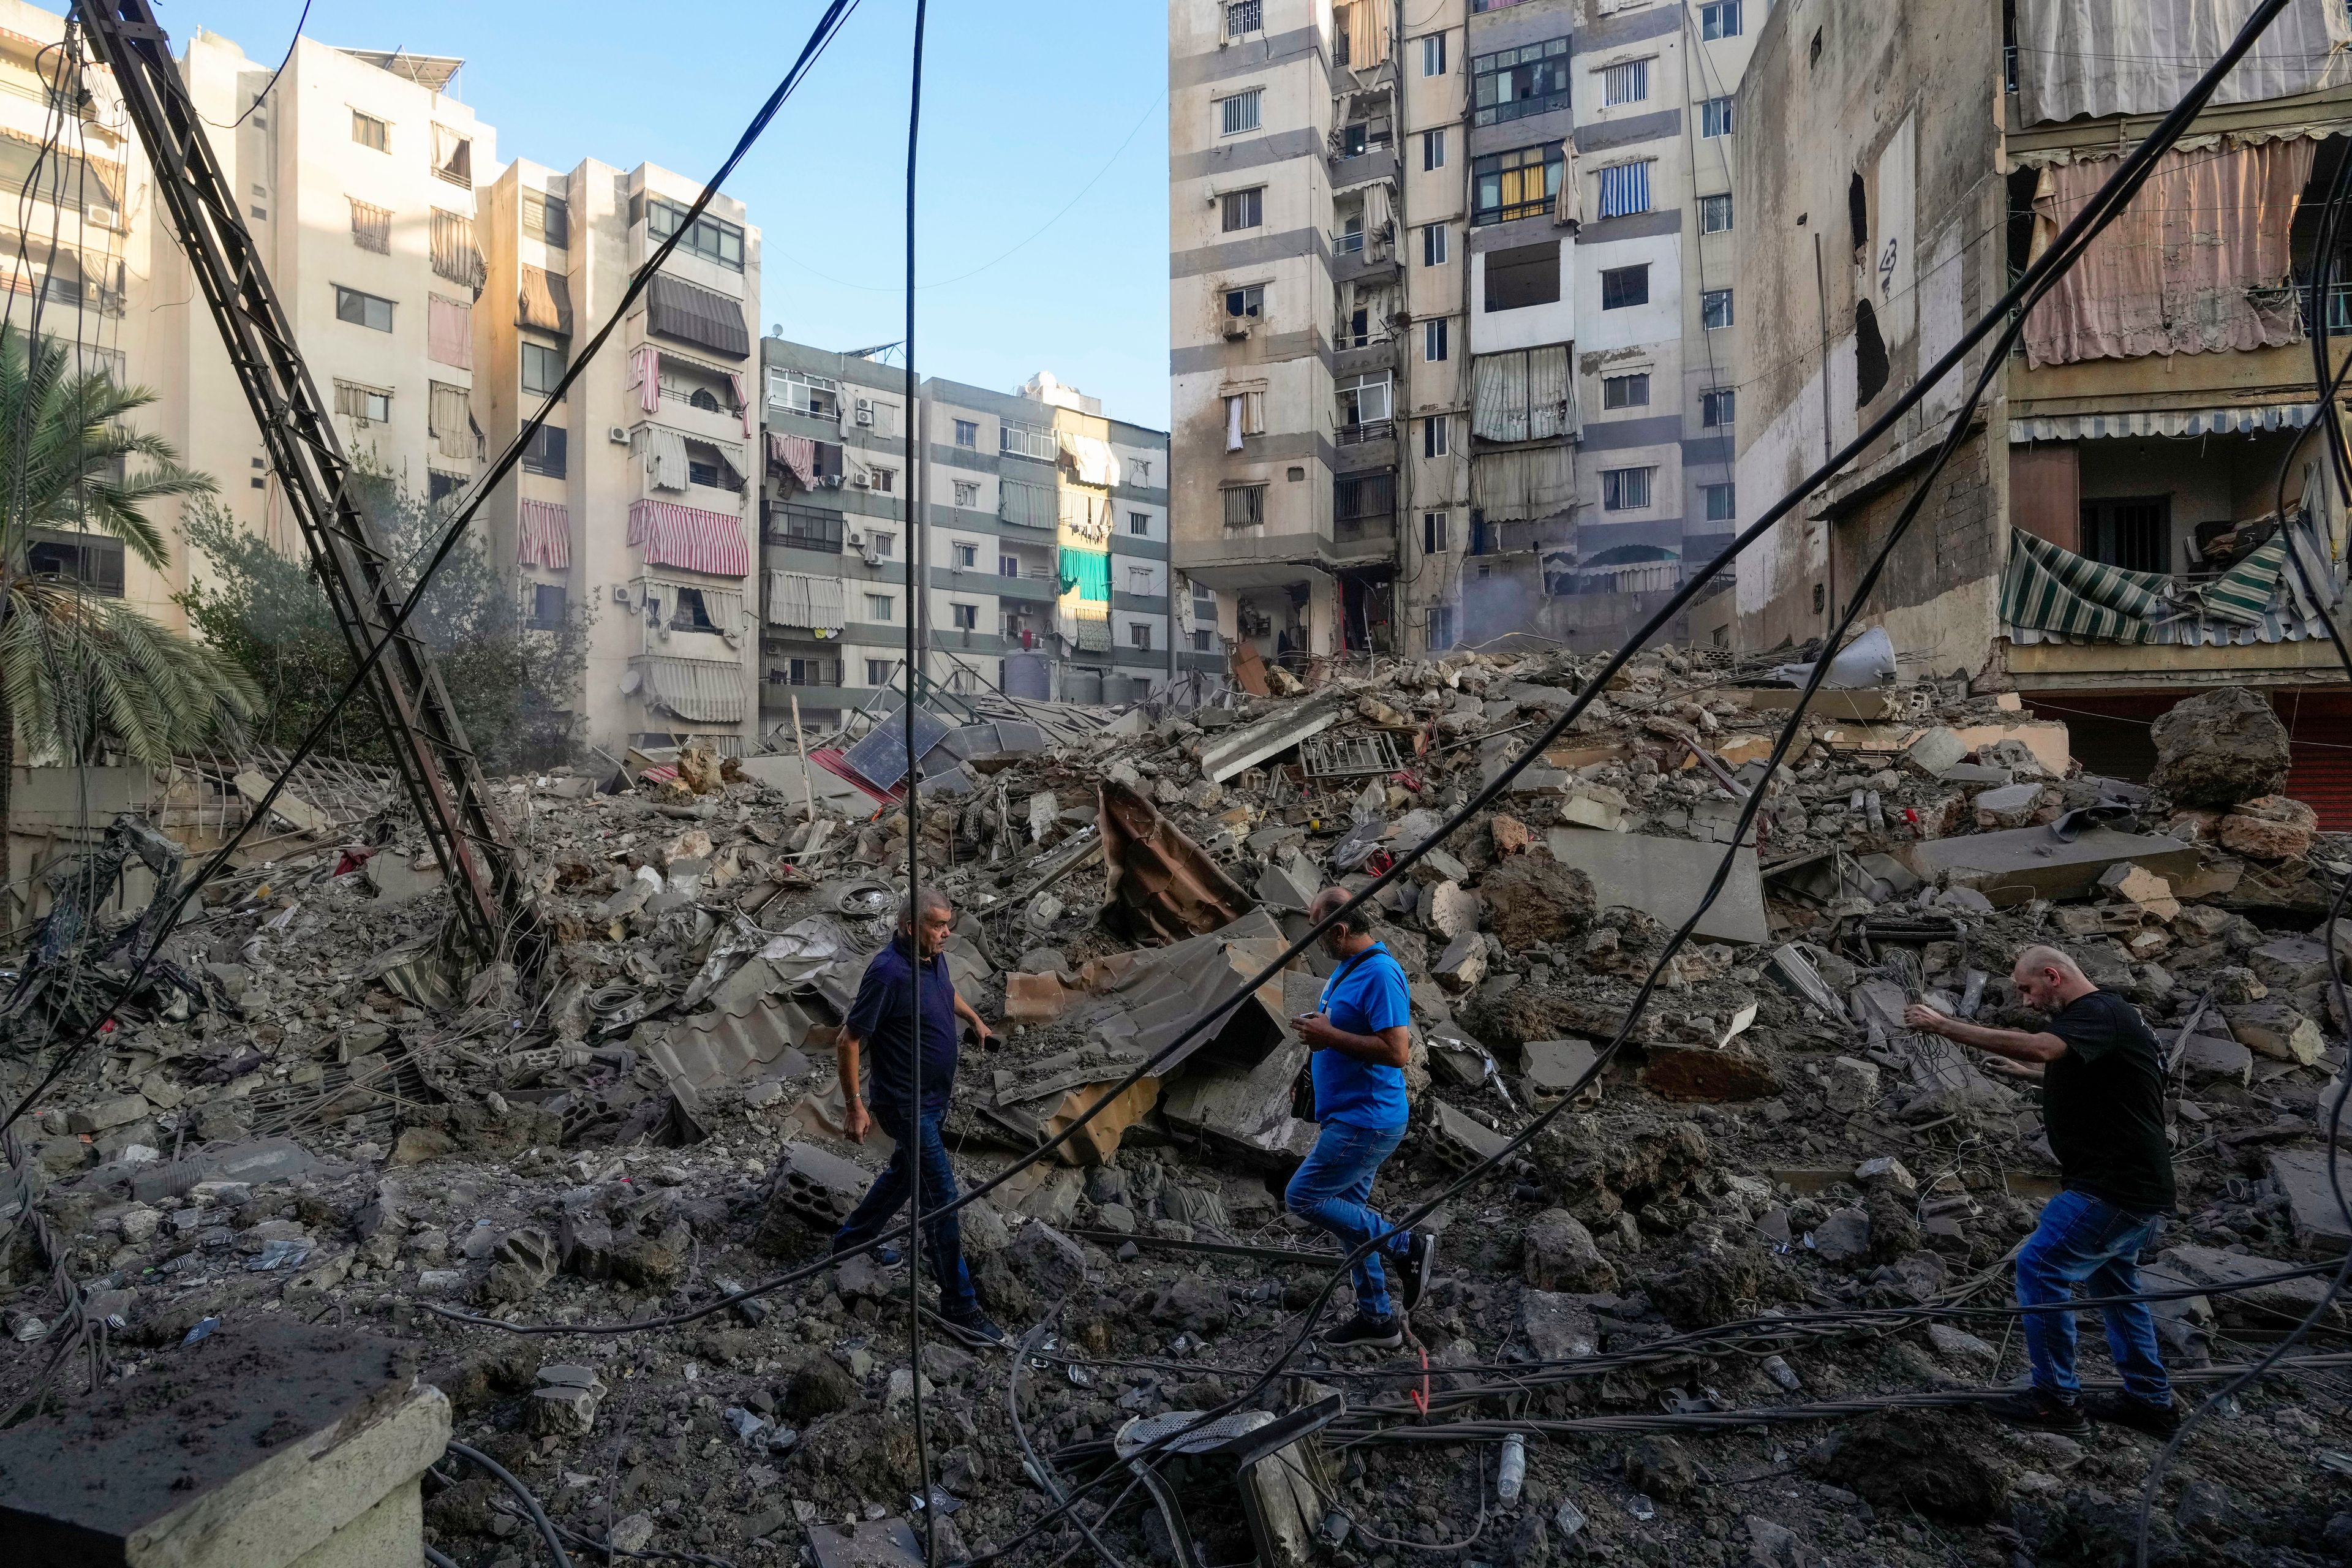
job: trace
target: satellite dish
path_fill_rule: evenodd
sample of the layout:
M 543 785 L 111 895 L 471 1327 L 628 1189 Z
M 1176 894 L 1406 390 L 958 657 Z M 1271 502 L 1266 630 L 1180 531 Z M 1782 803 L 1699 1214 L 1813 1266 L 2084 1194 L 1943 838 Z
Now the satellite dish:
M 619 683 L 619 689 L 623 695 L 635 695 L 643 684 L 642 671 L 633 668 L 625 672 Z

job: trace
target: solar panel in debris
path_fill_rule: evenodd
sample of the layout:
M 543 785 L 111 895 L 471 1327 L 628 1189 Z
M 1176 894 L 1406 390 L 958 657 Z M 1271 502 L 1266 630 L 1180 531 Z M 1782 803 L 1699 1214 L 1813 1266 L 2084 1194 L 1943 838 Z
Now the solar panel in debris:
M 847 763 L 870 783 L 887 792 L 908 774 L 906 708 L 894 711 L 846 753 Z M 950 726 L 919 706 L 914 709 L 915 753 L 919 761 L 948 734 Z

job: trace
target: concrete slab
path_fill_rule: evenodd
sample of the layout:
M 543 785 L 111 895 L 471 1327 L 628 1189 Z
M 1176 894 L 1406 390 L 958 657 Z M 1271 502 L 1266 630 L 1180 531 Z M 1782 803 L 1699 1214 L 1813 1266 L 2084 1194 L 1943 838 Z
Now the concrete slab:
M 1553 827 L 1546 832 L 1546 843 L 1556 860 L 1583 871 L 1592 879 L 1600 904 L 1635 908 L 1676 929 L 1694 910 L 1724 854 L 1722 846 L 1629 834 L 1607 834 Z M 1733 849 L 1733 867 L 1723 889 L 1696 927 L 1694 934 L 1704 939 L 1757 943 L 1769 940 L 1758 857 L 1753 847 Z
M 2135 863 L 2169 879 L 2188 875 L 2199 863 L 2195 847 L 2178 839 L 2159 835 L 2129 834 L 2105 827 L 2089 827 L 2070 842 L 2059 839 L 2047 825 L 1919 842 L 1908 847 L 1907 858 L 1914 872 L 1931 881 L 1948 873 L 1954 885 L 1975 888 L 2000 908 L 2022 904 L 2036 897 L 2062 900 L 2088 896 L 2106 868 L 2122 861 Z
M 1203 746 L 1199 761 L 1203 778 L 1220 784 L 1334 726 L 1348 710 L 1339 700 L 1333 698 L 1293 704 L 1263 720 L 1239 729 L 1227 731 Z
M 2326 1255 L 2341 1254 L 2352 1246 L 2352 1227 L 2331 1188 L 2327 1169 L 2327 1152 L 2321 1147 L 2279 1149 L 2269 1157 L 2269 1172 L 2278 1190 L 2287 1198 L 2290 1217 L 2298 1244 Z M 2347 1192 L 2352 1192 L 2352 1169 L 2345 1172 Z M 2352 1165 L 2352 1152 L 2340 1157 Z

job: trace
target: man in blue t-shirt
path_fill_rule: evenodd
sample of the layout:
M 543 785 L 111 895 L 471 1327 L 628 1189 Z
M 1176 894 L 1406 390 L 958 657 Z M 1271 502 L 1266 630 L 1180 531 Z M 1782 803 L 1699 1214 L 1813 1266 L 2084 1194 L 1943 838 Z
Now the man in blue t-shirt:
M 1417 1305 L 1431 1278 L 1435 1237 L 1421 1231 L 1389 1234 L 1390 1226 L 1367 1203 L 1378 1170 L 1402 1141 L 1409 1116 L 1403 1069 L 1409 1055 L 1411 1014 L 1407 982 L 1400 963 L 1371 935 L 1369 906 L 1341 915 L 1325 934 L 1325 946 L 1339 963 L 1323 989 L 1318 1011 L 1293 1020 L 1298 1035 L 1310 1047 L 1318 1141 L 1286 1189 L 1289 1210 L 1338 1239 L 1350 1253 L 1382 1237 L 1353 1267 L 1357 1315 L 1349 1323 L 1323 1337 L 1328 1347 L 1399 1348 L 1403 1335 L 1388 1294 L 1383 1258 L 1401 1265 L 1402 1306 L 1408 1313 Z M 1329 887 L 1315 897 L 1308 919 L 1318 922 L 1348 901 L 1346 889 Z

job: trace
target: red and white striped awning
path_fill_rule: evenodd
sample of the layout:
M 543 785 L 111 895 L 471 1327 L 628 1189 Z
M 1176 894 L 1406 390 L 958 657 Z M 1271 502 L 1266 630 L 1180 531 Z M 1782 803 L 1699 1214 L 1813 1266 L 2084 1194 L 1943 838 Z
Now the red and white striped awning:
M 642 550 L 646 563 L 667 565 L 724 576 L 743 577 L 751 570 L 750 553 L 740 517 L 644 499 L 631 506 L 628 543 Z
M 568 507 L 563 504 L 526 499 L 520 501 L 519 562 L 521 565 L 537 565 L 558 571 L 569 569 L 572 554 Z

